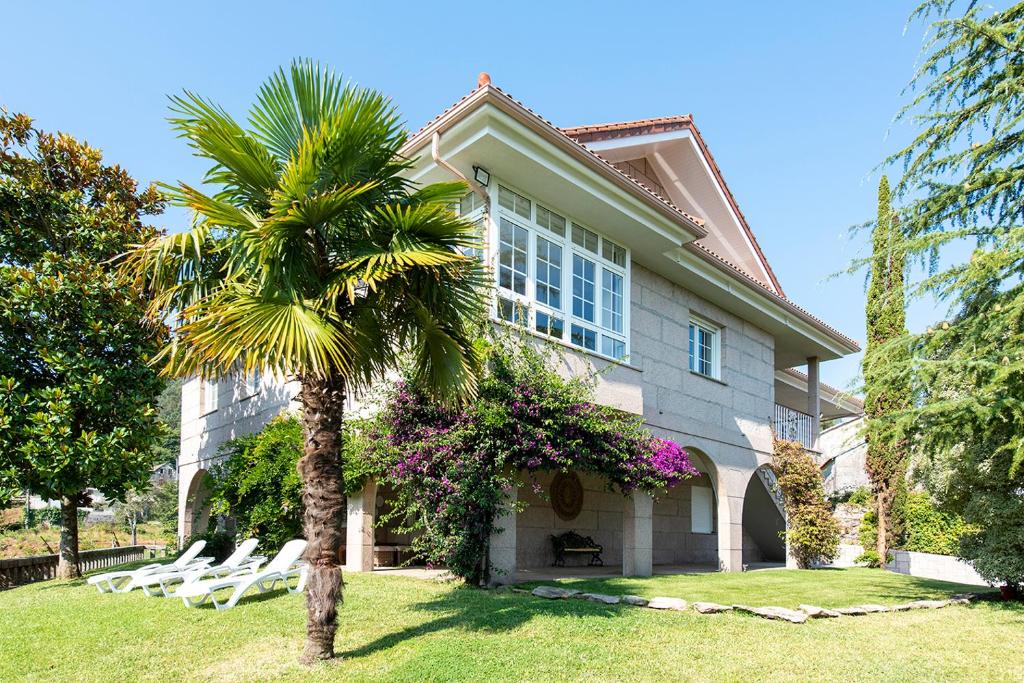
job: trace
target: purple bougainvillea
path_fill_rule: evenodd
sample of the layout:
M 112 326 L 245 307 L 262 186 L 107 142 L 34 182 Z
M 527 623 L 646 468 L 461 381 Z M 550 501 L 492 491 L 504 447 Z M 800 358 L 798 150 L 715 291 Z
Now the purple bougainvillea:
M 593 387 L 583 379 L 566 379 L 551 370 L 540 352 L 526 346 L 500 343 L 492 347 L 487 375 L 481 380 L 478 398 L 470 406 L 449 411 L 405 383 L 400 383 L 388 396 L 369 436 L 385 479 L 399 495 L 394 514 L 417 532 L 417 550 L 433 564 L 447 564 L 452 571 L 474 584 L 486 578 L 485 554 L 496 513 L 506 492 L 519 485 L 536 485 L 535 472 L 572 470 L 602 475 L 612 488 L 625 493 L 641 490 L 655 495 L 699 474 L 684 449 L 672 441 L 652 436 L 644 427 L 642 419 L 593 402 Z

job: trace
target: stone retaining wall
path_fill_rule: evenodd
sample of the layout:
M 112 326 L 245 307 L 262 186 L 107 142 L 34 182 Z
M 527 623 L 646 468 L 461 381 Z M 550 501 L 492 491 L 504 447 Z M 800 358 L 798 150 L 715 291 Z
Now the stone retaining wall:
M 893 561 L 886 565 L 887 569 L 899 573 L 919 577 L 972 585 L 986 586 L 990 585 L 976 571 L 971 565 L 956 557 L 936 554 L 896 550 L 892 551 Z

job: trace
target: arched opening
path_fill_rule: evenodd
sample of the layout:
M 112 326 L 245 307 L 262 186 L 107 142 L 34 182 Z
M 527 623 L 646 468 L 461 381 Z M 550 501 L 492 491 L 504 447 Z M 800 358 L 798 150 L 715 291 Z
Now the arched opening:
M 747 565 L 765 563 L 784 563 L 786 555 L 785 544 L 782 534 L 786 528 L 784 507 L 781 498 L 776 491 L 774 475 L 767 465 L 762 465 L 755 470 L 747 485 L 744 497 L 742 522 L 743 532 L 743 563 Z
M 695 566 L 717 568 L 719 563 L 718 532 L 718 507 L 716 489 L 717 471 L 710 458 L 700 450 L 692 447 L 685 447 L 691 461 L 701 473 L 700 477 L 690 479 L 660 495 L 654 501 L 652 515 L 653 537 L 653 565 L 658 566 Z
M 196 533 L 202 533 L 208 529 L 210 514 L 210 496 L 212 488 L 212 477 L 206 469 L 199 469 L 193 475 L 189 483 L 184 508 L 184 514 L 181 526 L 181 535 L 183 540 Z

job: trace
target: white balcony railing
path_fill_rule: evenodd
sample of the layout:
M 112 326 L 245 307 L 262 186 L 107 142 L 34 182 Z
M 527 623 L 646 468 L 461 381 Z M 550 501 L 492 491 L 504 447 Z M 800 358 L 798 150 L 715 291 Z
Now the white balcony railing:
M 774 429 L 779 438 L 786 440 L 799 442 L 809 449 L 814 447 L 813 420 L 811 415 L 775 403 L 774 418 Z

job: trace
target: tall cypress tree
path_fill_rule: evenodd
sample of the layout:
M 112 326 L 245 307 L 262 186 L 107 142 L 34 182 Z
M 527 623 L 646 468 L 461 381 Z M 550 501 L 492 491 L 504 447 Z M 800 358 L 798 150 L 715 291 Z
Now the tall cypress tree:
M 863 362 L 863 371 L 866 389 L 865 412 L 867 419 L 867 468 L 873 489 L 878 528 L 876 549 L 883 565 L 888 549 L 901 531 L 899 504 L 906 491 L 907 443 L 900 430 L 890 418 L 910 408 L 910 387 L 904 371 L 906 326 L 904 284 L 906 250 L 897 215 L 892 208 L 888 179 L 883 174 L 878 188 L 878 213 L 872 235 L 871 273 L 866 306 L 867 346 Z

